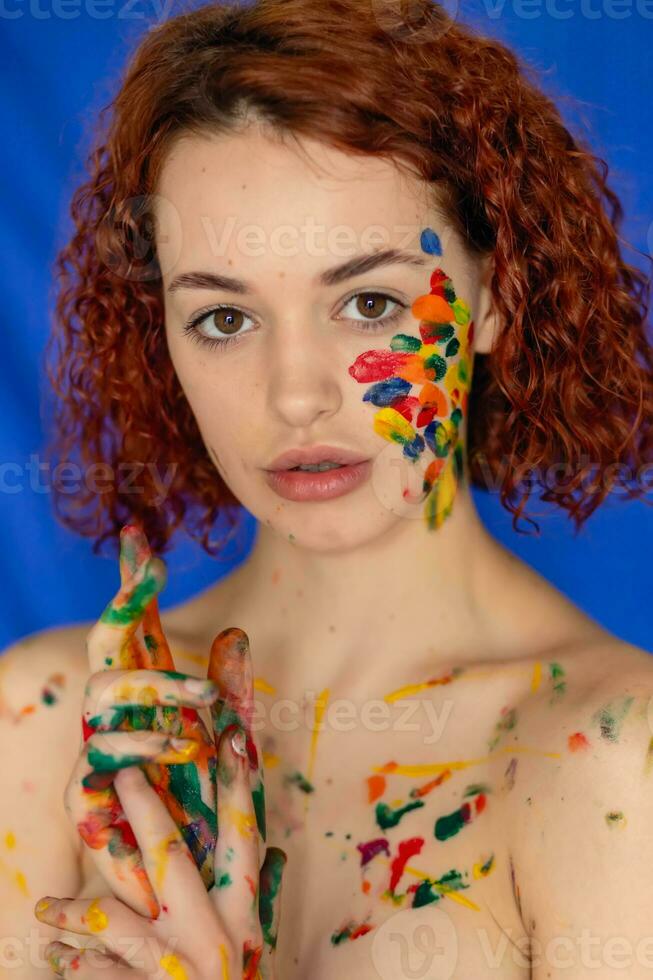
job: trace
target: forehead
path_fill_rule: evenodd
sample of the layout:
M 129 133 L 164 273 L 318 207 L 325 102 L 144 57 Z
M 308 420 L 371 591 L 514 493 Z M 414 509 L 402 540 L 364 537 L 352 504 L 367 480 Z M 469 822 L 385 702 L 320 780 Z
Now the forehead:
M 223 255 L 236 260 L 274 255 L 291 259 L 293 254 L 320 262 L 320 257 L 344 258 L 361 251 L 371 251 L 388 245 L 419 250 L 420 231 L 429 224 L 440 231 L 444 226 L 444 215 L 435 205 L 432 187 L 402 171 L 390 161 L 374 156 L 350 154 L 314 141 L 273 138 L 252 125 L 242 133 L 231 135 L 184 135 L 175 142 L 163 163 L 155 194 L 158 246 L 176 254 L 174 265 L 185 265 L 187 260 L 208 259 Z

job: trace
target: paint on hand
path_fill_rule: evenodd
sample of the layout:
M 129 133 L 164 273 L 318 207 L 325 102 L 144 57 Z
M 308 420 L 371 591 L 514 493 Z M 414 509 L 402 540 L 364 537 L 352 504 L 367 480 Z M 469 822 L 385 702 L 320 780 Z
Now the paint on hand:
M 609 741 L 614 742 L 618 741 L 622 724 L 634 700 L 634 696 L 624 696 L 623 698 L 611 701 L 606 704 L 593 713 L 591 720 L 599 725 L 601 737 Z
M 415 465 L 427 448 L 434 457 L 423 472 L 422 483 L 425 522 L 429 529 L 438 528 L 451 513 L 458 484 L 464 477 L 464 454 L 460 428 L 467 411 L 472 371 L 471 345 L 475 328 L 468 304 L 457 296 L 451 279 L 438 265 L 430 275 L 430 293 L 417 297 L 410 310 L 419 323 L 419 336 L 401 332 L 391 338 L 389 350 L 369 350 L 358 356 L 348 369 L 351 376 L 360 383 L 372 383 L 362 399 L 378 407 L 373 420 L 374 430 L 385 439 L 402 446 L 403 456 Z M 442 254 L 441 241 L 432 229 L 426 227 L 421 234 L 420 242 L 423 252 L 438 256 Z

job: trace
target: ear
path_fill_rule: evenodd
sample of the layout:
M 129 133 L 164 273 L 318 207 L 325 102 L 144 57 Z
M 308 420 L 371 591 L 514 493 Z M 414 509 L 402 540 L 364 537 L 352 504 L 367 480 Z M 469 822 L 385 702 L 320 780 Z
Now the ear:
M 494 257 L 491 252 L 482 256 L 479 262 L 480 281 L 479 286 L 479 295 L 473 345 L 474 353 L 489 354 L 498 331 L 498 321 L 496 313 L 492 308 L 492 297 L 490 285 L 494 269 Z

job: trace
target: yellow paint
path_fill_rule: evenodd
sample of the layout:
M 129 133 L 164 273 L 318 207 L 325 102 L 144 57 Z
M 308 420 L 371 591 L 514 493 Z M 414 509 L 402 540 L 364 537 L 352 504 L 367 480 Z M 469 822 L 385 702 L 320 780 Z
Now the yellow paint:
M 446 769 L 463 769 L 484 763 L 500 754 L 507 754 L 528 753 L 556 759 L 561 758 L 561 753 L 553 752 L 547 752 L 523 746 L 507 746 L 495 751 L 491 755 L 467 760 L 460 760 L 418 765 L 401 765 L 391 766 L 387 764 L 373 768 L 373 772 L 387 773 L 393 775 L 401 775 L 420 778 L 426 776 L 435 775 Z
M 219 950 L 221 962 L 221 980 L 230 980 L 230 975 L 229 970 L 228 959 L 224 943 L 220 943 Z
M 7 848 L 11 850 L 15 847 L 16 843 L 16 839 L 14 833 L 9 830 L 5 836 L 5 844 Z
M 174 980 L 188 980 L 188 976 L 184 968 L 178 958 L 173 954 L 167 954 L 160 959 L 159 964 Z
M 409 865 L 405 865 L 404 871 L 414 875 L 425 880 L 429 880 L 440 895 L 451 899 L 473 910 L 480 911 L 480 907 L 475 903 L 458 892 L 453 890 L 448 886 L 433 881 L 432 876 Z M 389 859 L 385 858 L 385 863 L 390 864 Z
M 265 768 L 272 768 L 277 766 L 280 762 L 280 758 L 277 754 L 270 753 L 263 751 L 262 754 L 263 761 Z
M 108 917 L 99 906 L 98 899 L 94 899 L 89 906 L 84 914 L 83 919 L 92 933 L 100 932 L 106 929 L 109 923 Z
M 532 678 L 531 683 L 531 692 L 534 693 L 539 687 L 541 683 L 542 675 L 542 664 L 539 660 L 534 665 Z
M 25 876 L 21 871 L 17 870 L 15 873 L 15 881 L 17 885 L 20 890 L 26 897 L 30 898 L 30 893 L 27 884 Z
M 176 831 L 172 831 L 158 842 L 151 850 L 151 852 L 156 862 L 156 869 L 155 873 L 157 886 L 160 890 L 163 886 L 169 856 L 169 852 L 168 848 L 170 843 L 179 839 L 179 833 Z
M 312 776 L 315 762 L 317 745 L 320 724 L 326 708 L 330 694 L 330 688 L 325 688 L 320 694 L 316 700 L 314 708 L 314 719 L 310 746 L 308 767 L 306 777 L 309 782 L 312 782 Z M 309 803 L 309 797 L 313 794 L 307 793 L 304 799 L 304 812 L 306 813 Z
M 151 706 L 157 703 L 158 699 L 158 692 L 151 684 L 140 689 L 138 699 L 139 697 L 139 704 L 146 706 Z
M 383 697 L 386 702 L 391 703 L 402 698 L 411 696 L 419 693 L 423 690 L 439 685 L 447 684 L 459 679 L 459 676 L 452 678 L 449 673 L 440 678 L 431 679 L 427 681 L 404 686 Z
M 226 805 L 224 811 L 225 815 L 232 825 L 235 826 L 241 836 L 250 840 L 257 829 L 255 815 L 251 813 L 247 813 L 231 805 Z
M 473 877 L 477 879 L 487 877 L 495 869 L 496 861 L 493 856 L 490 867 L 483 871 L 484 865 L 488 862 L 484 861 L 480 861 L 473 864 Z
M 275 694 L 277 689 L 260 677 L 255 677 L 253 683 L 254 689 L 260 691 L 264 693 Z
M 52 904 L 52 902 L 46 898 L 41 898 L 38 902 L 35 907 L 35 913 L 44 913 Z

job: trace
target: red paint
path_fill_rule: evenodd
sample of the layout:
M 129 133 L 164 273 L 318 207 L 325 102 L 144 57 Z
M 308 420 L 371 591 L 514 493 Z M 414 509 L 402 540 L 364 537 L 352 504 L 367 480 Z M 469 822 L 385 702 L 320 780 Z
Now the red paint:
M 393 893 L 403 873 L 405 866 L 409 859 L 420 852 L 424 844 L 424 839 L 420 837 L 415 837 L 399 843 L 397 857 L 391 862 L 391 876 L 389 890 Z
M 586 737 L 582 732 L 576 732 L 568 737 L 568 749 L 573 752 L 584 749 L 589 748 L 589 742 Z
M 486 806 L 487 798 L 485 794 L 480 793 L 475 801 L 475 808 L 477 814 L 482 813 Z
M 397 374 L 399 368 L 403 366 L 411 355 L 407 352 L 399 352 L 383 350 L 369 350 L 358 356 L 348 370 L 350 375 L 360 382 L 370 382 L 384 380 Z

